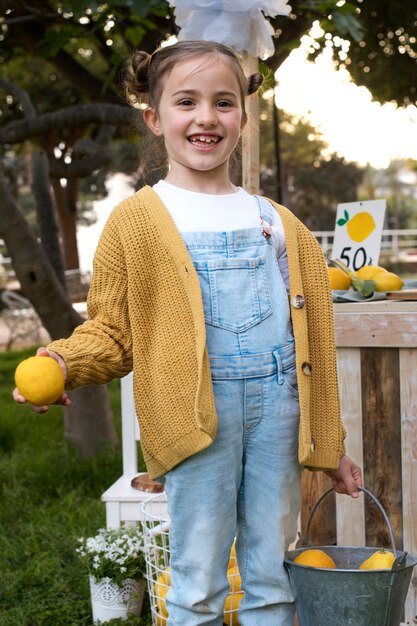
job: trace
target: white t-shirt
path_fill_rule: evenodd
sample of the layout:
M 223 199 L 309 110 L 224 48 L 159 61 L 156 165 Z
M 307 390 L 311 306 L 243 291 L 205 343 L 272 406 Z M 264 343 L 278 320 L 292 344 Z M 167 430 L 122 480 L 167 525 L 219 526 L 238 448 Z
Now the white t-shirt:
M 179 232 L 228 232 L 241 229 L 252 228 L 261 228 L 259 206 L 256 198 L 239 186 L 235 193 L 221 195 L 200 193 L 180 188 L 164 180 L 160 180 L 153 188 L 169 212 Z M 289 290 L 289 277 L 285 238 L 282 222 L 278 212 L 272 210 L 273 220 L 271 225 L 272 241 L 277 257 L 279 268 L 287 290 Z

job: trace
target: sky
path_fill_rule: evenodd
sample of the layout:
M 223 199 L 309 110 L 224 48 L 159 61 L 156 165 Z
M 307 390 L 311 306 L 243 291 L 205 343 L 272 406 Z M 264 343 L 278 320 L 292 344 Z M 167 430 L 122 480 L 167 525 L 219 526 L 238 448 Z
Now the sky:
M 369 163 L 376 168 L 386 168 L 391 160 L 411 157 L 417 160 L 417 107 L 398 108 L 392 103 L 380 104 L 372 100 L 372 96 L 368 88 L 356 86 L 350 78 L 347 70 L 334 70 L 329 50 L 319 56 L 315 63 L 306 61 L 306 50 L 310 44 L 305 37 L 300 48 L 292 52 L 276 73 L 278 84 L 276 91 L 276 101 L 278 106 L 293 114 L 307 117 L 321 132 L 323 137 L 328 143 L 331 150 L 351 161 L 355 161 L 362 165 Z
M 369 163 L 375 168 L 386 168 L 391 160 L 399 158 L 417 158 L 417 107 L 397 108 L 391 103 L 382 105 L 372 100 L 371 93 L 364 87 L 358 87 L 351 80 L 346 70 L 334 70 L 329 53 L 321 54 L 314 64 L 306 60 L 306 51 L 311 43 L 308 38 L 304 38 L 300 48 L 292 52 L 277 72 L 276 100 L 279 107 L 293 114 L 307 117 L 321 132 L 324 139 L 329 145 L 330 152 L 335 152 L 349 161 L 355 161 L 362 165 Z M 112 208 L 132 192 L 128 178 L 121 173 L 108 182 L 109 195 L 104 199 L 96 202 L 94 206 L 98 220 L 93 226 L 78 228 L 78 239 L 81 270 L 91 270 L 93 256 L 99 235 Z

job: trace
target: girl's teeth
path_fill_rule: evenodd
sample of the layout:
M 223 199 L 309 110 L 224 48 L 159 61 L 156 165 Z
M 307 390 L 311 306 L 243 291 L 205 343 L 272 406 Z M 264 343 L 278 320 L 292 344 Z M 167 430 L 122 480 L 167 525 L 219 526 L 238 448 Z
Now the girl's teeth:
M 200 137 L 194 138 L 196 137 L 192 138 L 191 137 L 191 141 L 195 143 L 195 142 L 212 143 L 216 143 L 220 140 L 217 138 Z

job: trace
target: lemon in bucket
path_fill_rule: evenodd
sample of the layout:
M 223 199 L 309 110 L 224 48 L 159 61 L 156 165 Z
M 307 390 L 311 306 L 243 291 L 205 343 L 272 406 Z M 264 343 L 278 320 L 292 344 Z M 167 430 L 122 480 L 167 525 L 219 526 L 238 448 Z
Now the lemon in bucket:
M 395 560 L 395 556 L 393 552 L 382 548 L 381 549 L 373 553 L 370 557 L 363 561 L 359 567 L 360 570 L 375 570 L 386 569 L 390 570 Z
M 307 566 L 319 568 L 336 568 L 334 560 L 324 551 L 320 549 L 306 549 L 299 554 L 294 560 L 294 563 Z

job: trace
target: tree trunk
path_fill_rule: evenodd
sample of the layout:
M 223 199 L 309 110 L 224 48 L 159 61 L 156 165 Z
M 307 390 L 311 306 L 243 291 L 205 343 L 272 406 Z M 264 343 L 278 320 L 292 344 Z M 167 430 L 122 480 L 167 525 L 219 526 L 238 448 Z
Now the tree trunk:
M 117 436 L 109 403 L 106 385 L 97 386 L 95 385 L 82 387 L 68 392 L 72 402 L 71 406 L 64 409 L 65 438 L 74 445 L 83 458 L 89 457 L 103 450 L 107 446 L 115 446 L 117 442 Z
M 42 243 L 42 247 L 61 285 L 66 289 L 65 271 L 62 252 L 59 239 L 59 231 L 53 197 L 51 193 L 51 185 L 49 175 L 49 164 L 46 152 L 32 152 L 32 164 L 31 187 L 35 199 L 37 219 Z
M 14 270 L 24 295 L 29 299 L 51 337 L 55 339 L 69 336 L 75 327 L 83 321 L 80 315 L 75 311 L 48 260 L 44 251 L 37 241 L 33 232 L 20 212 L 7 187 L 0 166 L 0 236 L 4 241 L 13 265 Z M 106 387 L 102 386 L 91 386 L 71 392 L 74 404 L 65 414 L 65 427 L 66 435 L 84 456 L 95 453 L 105 444 L 113 446 L 117 440 Z
M 79 269 L 79 260 L 76 233 L 76 201 L 74 198 L 74 187 L 77 183 L 76 180 L 68 179 L 66 188 L 62 186 L 60 180 L 52 178 L 52 184 L 54 191 L 56 204 L 63 244 L 63 249 L 66 269 Z

